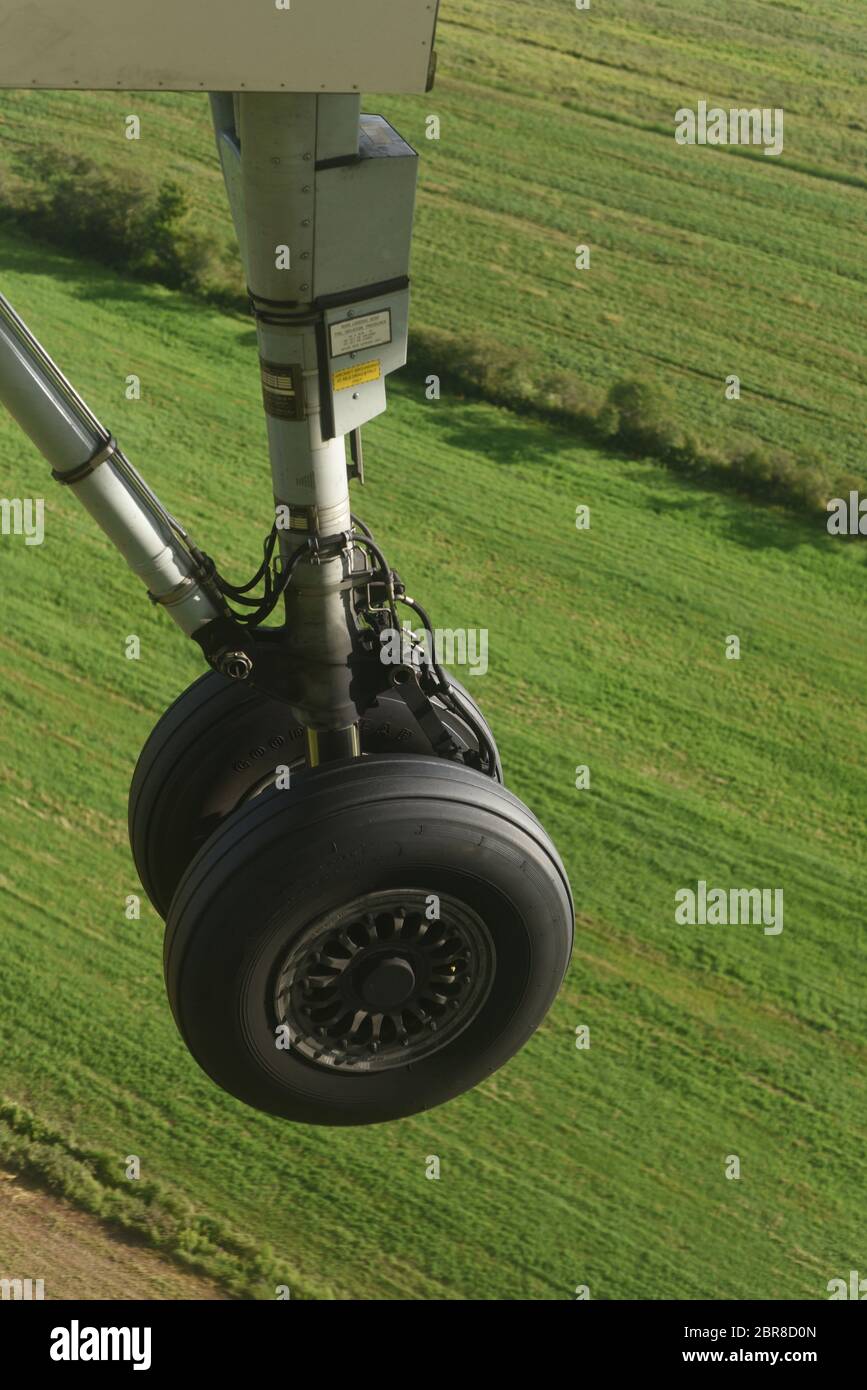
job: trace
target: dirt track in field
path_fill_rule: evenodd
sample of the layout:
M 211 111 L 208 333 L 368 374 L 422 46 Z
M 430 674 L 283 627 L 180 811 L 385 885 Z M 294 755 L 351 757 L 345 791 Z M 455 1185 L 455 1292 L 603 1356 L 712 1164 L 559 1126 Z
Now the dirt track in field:
M 30 1185 L 16 1174 L 0 1168 L 0 1279 L 44 1279 L 44 1299 L 101 1300 L 226 1300 L 226 1294 L 216 1286 L 167 1263 L 146 1247 L 133 1244 L 67 1203 Z

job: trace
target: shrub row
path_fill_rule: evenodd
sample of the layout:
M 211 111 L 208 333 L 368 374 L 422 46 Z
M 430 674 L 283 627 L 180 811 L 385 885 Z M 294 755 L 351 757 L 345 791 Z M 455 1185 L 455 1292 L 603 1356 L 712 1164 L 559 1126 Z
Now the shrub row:
M 584 439 L 632 457 L 645 457 L 709 485 L 727 487 L 765 502 L 780 503 L 798 512 L 825 513 L 828 500 L 854 489 L 867 492 L 867 482 L 850 474 L 832 471 L 814 450 L 794 452 L 740 437 L 725 445 L 707 443 L 677 423 L 677 402 L 670 388 L 652 377 L 629 377 L 614 383 L 605 394 L 571 373 L 552 370 L 523 352 L 504 350 L 500 344 L 477 337 L 466 339 L 432 329 L 416 334 L 411 345 L 410 364 L 418 374 L 429 372 L 431 361 L 443 362 L 442 382 L 447 388 L 522 412 L 533 412 L 577 430 Z
M 32 237 L 137 278 L 162 283 L 168 287 L 199 294 L 207 289 L 215 269 L 215 256 L 208 241 L 189 227 L 187 197 L 180 185 L 171 180 L 154 187 L 132 172 L 114 169 L 104 170 L 82 155 L 53 148 L 29 154 L 26 166 L 19 161 L 14 173 L 0 174 L 0 218 Z
M 436 372 L 450 390 L 570 425 L 589 440 L 630 455 L 651 458 L 679 472 L 804 512 L 824 511 L 830 497 L 866 487 L 863 479 L 832 471 L 815 452 L 794 453 L 745 438 L 723 446 L 706 442 L 677 424 L 677 405 L 670 388 L 650 378 L 631 377 L 614 383 L 605 395 L 570 372 L 552 370 L 539 358 L 482 337 L 423 330 L 412 334 L 409 365 L 419 374 L 429 375 L 433 363 L 443 364 Z M 185 291 L 231 311 L 246 311 L 242 272 L 232 243 L 218 249 L 190 227 L 188 198 L 180 185 L 170 180 L 155 186 L 130 171 L 100 168 L 85 156 L 57 148 L 30 155 L 11 175 L 0 172 L 0 219 L 35 238 L 130 275 Z

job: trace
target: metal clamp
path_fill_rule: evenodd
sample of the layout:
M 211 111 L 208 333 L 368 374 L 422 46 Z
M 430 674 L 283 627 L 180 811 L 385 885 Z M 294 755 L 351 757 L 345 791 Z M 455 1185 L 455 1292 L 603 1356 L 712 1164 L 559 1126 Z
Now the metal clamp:
M 63 485 L 73 486 L 81 482 L 103 464 L 113 459 L 119 453 L 119 447 L 114 437 L 110 436 L 85 463 L 71 470 L 52 470 L 52 476 L 55 481 Z
M 177 585 L 164 595 L 157 595 L 148 590 L 148 597 L 154 605 L 170 607 L 184 601 L 189 595 L 190 591 L 200 586 L 200 580 L 192 576 L 187 576 Z
M 279 326 L 283 325 L 302 326 L 316 323 L 320 316 L 317 310 L 311 311 L 309 304 L 305 307 L 304 301 L 294 300 L 272 300 L 256 294 L 248 287 L 247 291 L 248 303 L 251 314 L 262 323 Z

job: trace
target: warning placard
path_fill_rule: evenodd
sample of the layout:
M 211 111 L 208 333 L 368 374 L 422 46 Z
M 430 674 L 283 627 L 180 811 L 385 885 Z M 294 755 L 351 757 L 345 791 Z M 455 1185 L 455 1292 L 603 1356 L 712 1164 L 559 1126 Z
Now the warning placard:
M 334 392 L 338 392 L 378 380 L 382 377 L 381 362 L 378 360 L 373 360 L 345 369 L 334 374 L 333 379 Z
M 391 320 L 391 313 L 388 309 L 359 317 L 352 317 L 331 325 L 330 329 L 331 347 L 331 356 L 335 357 L 355 351 L 362 351 L 390 343 L 392 339 Z
M 286 365 L 260 360 L 265 411 L 274 418 L 295 421 L 304 420 L 304 385 L 303 370 L 300 364 Z

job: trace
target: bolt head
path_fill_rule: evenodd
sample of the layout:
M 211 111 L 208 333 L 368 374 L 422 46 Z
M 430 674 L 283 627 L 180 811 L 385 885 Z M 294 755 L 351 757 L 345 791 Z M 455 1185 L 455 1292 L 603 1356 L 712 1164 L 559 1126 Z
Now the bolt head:
M 225 652 L 219 659 L 218 668 L 221 673 L 234 680 L 244 680 L 248 679 L 253 669 L 253 662 L 246 652 L 239 651 Z

